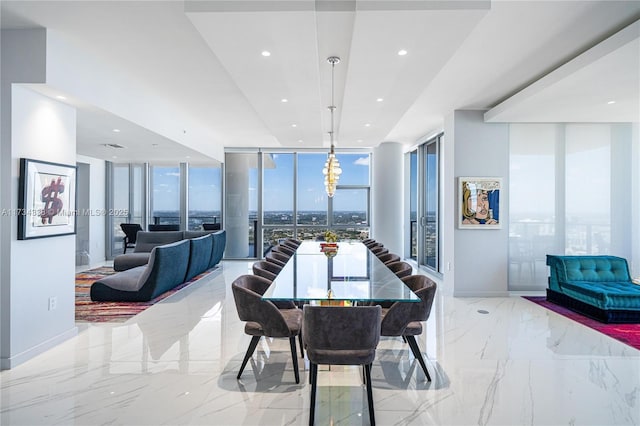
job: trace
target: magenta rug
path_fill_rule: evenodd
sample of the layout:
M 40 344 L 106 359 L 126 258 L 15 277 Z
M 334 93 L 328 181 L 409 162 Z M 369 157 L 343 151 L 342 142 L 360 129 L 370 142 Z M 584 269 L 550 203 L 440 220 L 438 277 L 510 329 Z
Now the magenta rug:
M 639 350 L 640 350 L 640 324 L 606 324 L 577 313 L 567 308 L 555 304 L 546 300 L 546 297 L 535 297 L 525 296 L 524 298 L 566 317 L 615 339 Z

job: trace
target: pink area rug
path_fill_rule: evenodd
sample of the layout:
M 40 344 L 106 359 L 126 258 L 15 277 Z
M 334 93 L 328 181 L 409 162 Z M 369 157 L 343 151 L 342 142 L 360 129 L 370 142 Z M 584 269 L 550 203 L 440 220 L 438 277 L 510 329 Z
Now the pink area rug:
M 546 308 L 586 326 L 593 329 L 635 348 L 640 350 L 640 324 L 606 324 L 577 313 L 567 308 L 555 304 L 546 300 L 546 297 L 532 297 L 526 296 L 524 298 Z

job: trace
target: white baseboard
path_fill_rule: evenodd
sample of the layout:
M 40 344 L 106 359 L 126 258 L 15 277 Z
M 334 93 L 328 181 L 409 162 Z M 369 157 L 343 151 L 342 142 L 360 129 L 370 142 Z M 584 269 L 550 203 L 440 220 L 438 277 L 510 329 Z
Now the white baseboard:
M 78 328 L 74 326 L 74 327 L 54 337 L 27 350 L 8 358 L 0 358 L 0 370 L 9 370 L 47 351 L 61 343 L 71 338 L 75 337 L 78 333 Z

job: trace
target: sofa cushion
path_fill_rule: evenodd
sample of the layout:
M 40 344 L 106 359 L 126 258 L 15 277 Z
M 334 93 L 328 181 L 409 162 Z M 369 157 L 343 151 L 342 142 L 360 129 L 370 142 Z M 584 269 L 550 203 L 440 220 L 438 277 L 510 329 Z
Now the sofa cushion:
M 627 282 L 576 282 L 572 283 L 564 283 L 562 286 L 564 294 L 568 295 L 584 302 L 595 306 L 602 309 L 640 309 L 640 286 L 635 285 Z
M 145 285 L 149 286 L 151 293 L 149 300 L 163 293 L 184 282 L 188 266 L 190 251 L 190 245 L 189 240 L 182 240 L 177 242 L 161 246 L 154 248 L 148 265 L 144 273 L 140 278 L 141 283 L 140 288 L 142 289 Z
M 209 268 L 215 267 L 220 261 L 222 259 L 225 248 L 226 242 L 226 230 L 216 232 L 212 233 L 213 241 L 213 245 L 211 254 L 211 258 L 209 264 Z
M 566 281 L 588 281 L 607 282 L 626 281 L 630 279 L 627 263 L 624 259 L 607 256 L 600 258 L 593 257 L 568 259 L 564 260 L 566 277 Z
M 585 281 L 600 282 L 625 282 L 631 280 L 626 259 L 614 256 L 602 255 L 566 256 L 548 255 L 546 264 L 550 266 L 549 288 L 558 292 L 562 292 L 562 285 L 567 282 L 572 282 L 572 283 Z
M 149 232 L 139 231 L 137 235 L 137 241 L 134 249 L 134 253 L 143 252 L 151 252 L 153 248 L 160 245 L 164 245 L 182 240 L 183 238 L 183 231 L 161 231 Z
M 184 231 L 183 234 L 184 239 L 190 239 L 212 234 L 214 232 L 212 231 Z
M 91 300 L 97 301 L 112 300 L 122 300 L 120 299 L 113 299 L 118 292 L 136 292 L 139 288 L 139 279 L 144 272 L 146 266 L 139 266 L 113 275 L 107 276 L 93 283 L 90 290 Z
M 190 245 L 190 252 L 189 263 L 186 274 L 185 281 L 188 281 L 209 268 L 213 243 L 213 237 L 210 235 L 204 235 L 204 236 L 189 239 Z
M 147 264 L 150 256 L 150 252 L 137 252 L 132 253 L 124 254 L 115 256 L 113 266 L 115 271 L 123 271 L 131 269 L 139 266 L 143 266 Z
M 190 240 L 182 240 L 173 243 L 156 247 L 152 249 L 147 267 L 143 266 L 109 276 L 95 282 L 91 288 L 91 299 L 95 301 L 148 301 L 184 282 L 187 270 L 190 251 Z M 137 276 L 137 282 L 133 282 Z

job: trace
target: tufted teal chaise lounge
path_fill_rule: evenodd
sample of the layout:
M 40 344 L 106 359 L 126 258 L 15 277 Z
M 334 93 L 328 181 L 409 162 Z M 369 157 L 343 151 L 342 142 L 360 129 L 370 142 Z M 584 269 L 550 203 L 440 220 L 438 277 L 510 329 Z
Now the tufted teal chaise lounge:
M 549 287 L 546 292 L 548 300 L 607 323 L 640 323 L 640 285 L 633 284 L 629 271 L 627 261 L 623 258 L 605 255 L 565 256 L 547 255 L 547 264 L 550 268 Z

